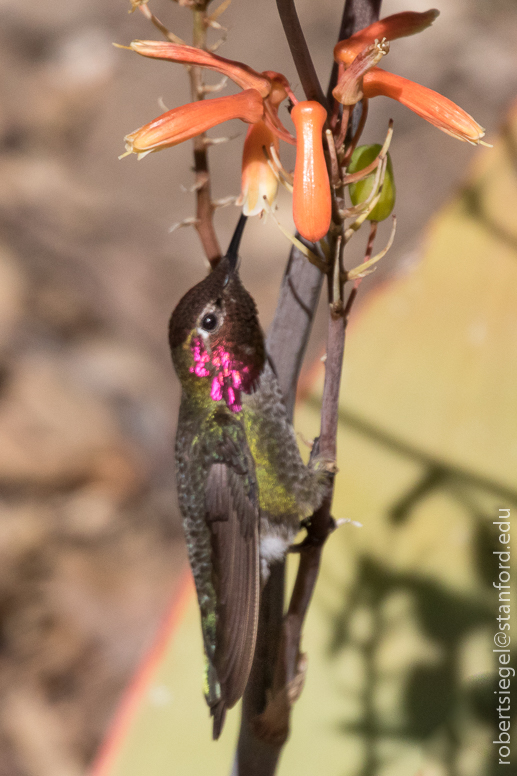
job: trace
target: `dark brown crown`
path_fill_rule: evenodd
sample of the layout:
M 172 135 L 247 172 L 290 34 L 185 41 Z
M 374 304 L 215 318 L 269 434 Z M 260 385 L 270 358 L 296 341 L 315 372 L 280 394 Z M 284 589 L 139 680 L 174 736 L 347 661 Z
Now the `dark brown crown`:
M 172 351 L 184 342 L 195 327 L 202 311 L 210 302 L 215 303 L 218 299 L 222 299 L 224 287 L 229 275 L 228 259 L 222 259 L 216 268 L 203 280 L 187 292 L 182 298 L 173 312 L 169 324 L 169 343 Z
M 189 291 L 179 302 L 171 317 L 169 328 L 169 342 L 172 351 L 183 344 L 198 324 L 199 318 L 205 308 L 211 304 L 219 306 L 224 313 L 224 321 L 221 327 L 211 338 L 211 346 L 222 345 L 226 347 L 234 359 L 253 368 L 253 372 L 257 374 L 261 372 L 265 361 L 264 337 L 258 320 L 255 302 L 243 286 L 236 269 L 230 267 L 226 256 L 208 276 Z

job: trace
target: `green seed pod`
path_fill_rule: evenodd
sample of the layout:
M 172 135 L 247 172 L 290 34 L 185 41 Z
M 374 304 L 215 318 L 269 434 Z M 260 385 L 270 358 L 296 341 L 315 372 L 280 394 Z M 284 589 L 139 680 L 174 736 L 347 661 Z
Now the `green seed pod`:
M 368 216 L 369 221 L 381 221 L 386 219 L 392 212 L 395 202 L 396 191 L 391 158 L 388 152 L 386 171 L 381 196 L 377 204 Z M 368 166 L 374 160 L 381 150 L 382 146 L 378 144 L 358 146 L 353 152 L 347 172 L 352 173 L 358 172 Z M 375 170 L 362 180 L 349 185 L 350 198 L 354 206 L 366 201 L 371 192 L 374 184 Z

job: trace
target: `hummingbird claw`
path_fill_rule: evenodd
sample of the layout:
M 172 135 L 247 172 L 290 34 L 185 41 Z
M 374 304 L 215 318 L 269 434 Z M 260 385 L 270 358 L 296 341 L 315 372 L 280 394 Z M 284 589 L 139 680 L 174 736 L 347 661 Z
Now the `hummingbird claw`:
M 322 546 L 329 534 L 335 530 L 338 524 L 336 520 L 331 515 L 328 532 L 325 537 L 319 536 L 315 536 L 310 532 L 311 518 L 307 518 L 300 521 L 300 530 L 303 529 L 307 530 L 307 534 L 301 542 L 290 545 L 287 551 L 289 553 L 299 553 L 307 547 Z
M 335 529 L 345 524 L 350 524 L 356 527 L 362 528 L 363 524 L 357 521 L 353 520 L 349 518 L 341 518 L 337 520 L 335 520 Z

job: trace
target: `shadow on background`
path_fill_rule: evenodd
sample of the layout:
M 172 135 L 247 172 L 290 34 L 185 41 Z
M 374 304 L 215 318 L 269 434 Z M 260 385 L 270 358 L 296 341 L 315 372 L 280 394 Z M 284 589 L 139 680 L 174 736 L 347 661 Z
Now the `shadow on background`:
M 433 761 L 442 768 L 435 773 L 457 776 L 464 772 L 465 748 L 481 729 L 487 740 L 498 738 L 495 695 L 497 685 L 494 671 L 466 678 L 466 654 L 473 639 L 480 639 L 485 650 L 491 650 L 497 606 L 492 582 L 498 578 L 498 559 L 493 553 L 501 547 L 492 524 L 495 512 L 486 509 L 482 496 L 488 494 L 506 505 L 517 506 L 517 492 L 495 481 L 437 459 L 360 419 L 351 413 L 341 412 L 340 422 L 392 453 L 422 464 L 422 476 L 394 501 L 384 515 L 393 532 L 400 531 L 423 501 L 439 492 L 459 504 L 468 513 L 472 528 L 469 551 L 476 579 L 464 593 L 436 579 L 395 570 L 364 551 L 358 556 L 354 582 L 345 588 L 343 607 L 331 615 L 329 655 L 335 659 L 348 650 L 358 651 L 363 673 L 361 689 L 355 699 L 360 709 L 355 720 L 345 719 L 338 725 L 342 733 L 361 737 L 364 757 L 356 776 L 377 776 L 386 764 L 392 743 L 418 744 L 430 751 Z M 394 669 L 385 669 L 382 654 L 396 624 L 390 610 L 397 599 L 404 600 L 404 617 L 409 618 L 417 640 L 431 648 L 426 658 L 412 662 L 410 658 Z M 476 771 L 494 775 L 500 771 L 494 752 L 487 756 L 487 770 L 478 768 L 487 753 L 480 753 Z M 396 684 L 391 704 L 381 701 L 385 682 Z

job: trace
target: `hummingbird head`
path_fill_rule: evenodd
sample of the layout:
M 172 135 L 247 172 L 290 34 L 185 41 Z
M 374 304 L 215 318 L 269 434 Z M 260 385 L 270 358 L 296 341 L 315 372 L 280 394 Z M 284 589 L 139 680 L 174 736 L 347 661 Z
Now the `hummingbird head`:
M 171 317 L 169 328 L 169 340 L 174 366 L 185 390 L 207 400 L 217 401 L 224 400 L 233 412 L 241 411 L 241 392 L 252 393 L 265 363 L 264 337 L 258 321 L 255 303 L 240 281 L 236 265 L 239 244 L 246 218 L 242 215 L 227 254 L 207 277 L 195 286 L 180 300 Z

